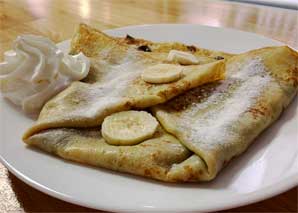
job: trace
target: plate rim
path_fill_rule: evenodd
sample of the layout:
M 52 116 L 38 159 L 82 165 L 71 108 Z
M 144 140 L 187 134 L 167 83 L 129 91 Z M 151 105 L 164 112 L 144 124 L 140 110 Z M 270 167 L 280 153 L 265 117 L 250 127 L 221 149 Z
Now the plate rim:
M 237 199 L 237 203 L 231 199 L 227 201 L 221 202 L 216 203 L 211 207 L 200 208 L 199 206 L 195 207 L 185 207 L 182 209 L 177 209 L 177 207 L 172 208 L 170 207 L 148 207 L 144 206 L 132 207 L 125 209 L 115 206 L 112 204 L 104 204 L 106 205 L 96 204 L 96 205 L 91 202 L 81 201 L 77 198 L 68 196 L 64 193 L 58 192 L 47 187 L 33 180 L 28 176 L 25 175 L 16 168 L 11 165 L 0 152 L 0 162 L 13 174 L 21 180 L 35 189 L 51 196 L 70 203 L 86 207 L 107 211 L 120 211 L 125 212 L 133 210 L 134 211 L 146 211 L 150 212 L 157 211 L 198 211 L 217 211 L 221 210 L 234 208 L 242 206 L 247 205 L 267 199 L 277 195 L 286 191 L 298 185 L 298 179 L 294 178 L 298 176 L 298 172 L 284 178 L 275 183 L 255 191 L 247 193 L 246 196 Z M 242 33 L 249 34 L 254 36 L 261 37 L 264 39 L 269 40 L 277 44 L 274 46 L 284 45 L 288 46 L 293 49 L 297 51 L 297 50 L 289 45 L 277 40 L 272 39 L 262 35 L 251 32 L 230 28 L 224 27 L 217 27 L 205 25 L 198 24 L 168 23 L 163 23 L 159 24 L 154 24 L 132 25 L 116 28 L 102 30 L 106 33 L 111 33 L 117 30 L 121 31 L 124 30 L 128 30 L 136 28 L 162 26 L 168 26 L 177 27 L 181 26 L 200 27 L 222 29 L 228 31 L 236 31 Z M 70 40 L 66 38 L 66 40 L 59 42 L 58 45 L 65 43 Z
M 171 211 L 187 212 L 194 211 L 205 211 L 209 212 L 218 211 L 222 210 L 235 208 L 254 203 L 259 202 L 277 195 L 297 186 L 298 184 L 298 179 L 297 181 L 298 172 L 286 178 L 279 181 L 273 185 L 266 186 L 266 187 L 250 193 L 247 193 L 247 196 L 239 198 L 237 204 L 232 200 L 226 201 L 218 203 L 212 207 L 200 209 L 198 208 L 187 207 L 182 209 L 176 207 L 172 208 L 164 208 L 150 207 L 144 206 L 136 208 L 130 209 L 124 209 L 120 207 L 117 208 L 113 205 L 107 206 L 109 205 L 95 205 L 91 203 L 82 202 L 74 197 L 70 197 L 63 193 L 58 192 L 51 189 L 41 184 L 36 182 L 20 172 L 12 166 L 0 155 L 0 162 L 12 173 L 27 184 L 35 189 L 53 197 L 73 204 L 94 209 L 107 211 L 118 212 L 128 212 L 132 210 L 137 211 L 155 212 L 158 211 L 166 212 Z
M 274 39 L 266 36 L 262 34 L 259 34 L 249 31 L 242 30 L 229 27 L 221 26 L 212 26 L 201 24 L 181 23 L 158 23 L 156 24 L 146 24 L 134 25 L 130 25 L 108 29 L 102 30 L 103 32 L 108 33 L 117 30 L 129 30 L 134 28 L 158 26 L 190 26 L 197 27 L 195 26 L 210 28 L 217 29 L 221 29 L 229 31 L 233 31 L 241 33 L 250 34 L 250 35 L 260 37 L 267 40 L 271 40 L 271 42 L 275 42 L 277 47 L 277 45 L 283 46 L 281 45 L 285 45 L 296 51 L 298 51 L 298 47 L 296 48 L 280 40 Z M 65 40 L 58 43 L 62 43 L 67 40 Z

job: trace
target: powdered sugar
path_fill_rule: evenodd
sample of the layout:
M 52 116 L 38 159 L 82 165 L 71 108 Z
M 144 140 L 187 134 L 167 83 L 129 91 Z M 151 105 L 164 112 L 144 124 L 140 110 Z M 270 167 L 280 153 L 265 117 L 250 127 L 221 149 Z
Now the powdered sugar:
M 207 148 L 211 148 L 217 145 L 226 143 L 234 139 L 239 136 L 233 131 L 232 126 L 237 125 L 237 121 L 241 115 L 249 109 L 253 105 L 269 83 L 272 79 L 265 69 L 265 67 L 260 59 L 248 60 L 243 66 L 236 65 L 228 67 L 230 74 L 226 80 L 222 81 L 220 85 L 215 90 L 204 102 L 192 105 L 189 109 L 183 112 L 181 116 L 181 121 L 178 127 L 183 131 L 188 132 L 187 139 L 191 142 Z
M 265 70 L 264 64 L 262 62 L 261 58 L 255 58 L 251 60 L 250 60 L 243 64 L 233 64 L 231 68 L 228 64 L 228 68 L 232 74 L 231 73 L 231 77 L 236 78 L 238 78 L 244 80 L 250 77 L 252 77 L 258 75 L 265 75 L 267 74 Z
M 146 65 L 143 61 L 137 61 L 137 53 L 131 52 L 118 63 L 112 64 L 100 59 L 96 62 L 99 70 L 102 74 L 102 80 L 92 85 L 87 86 L 87 92 L 83 92 L 84 96 L 80 101 L 80 107 L 76 107 L 74 111 L 70 115 L 78 115 L 91 118 L 101 113 L 106 110 L 119 104 L 123 100 L 125 99 L 124 94 L 125 91 L 134 79 L 136 79 L 140 74 L 140 73 Z

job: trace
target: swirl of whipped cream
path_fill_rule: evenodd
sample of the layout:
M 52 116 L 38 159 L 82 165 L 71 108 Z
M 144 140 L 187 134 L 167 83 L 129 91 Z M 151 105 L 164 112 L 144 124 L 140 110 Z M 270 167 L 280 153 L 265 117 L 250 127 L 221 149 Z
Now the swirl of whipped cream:
M 17 37 L 13 44 L 13 49 L 4 53 L 5 62 L 0 63 L 0 92 L 7 98 L 15 104 L 21 106 L 26 113 L 37 113 L 48 100 L 68 86 L 71 82 L 80 80 L 86 77 L 89 71 L 90 65 L 89 59 L 81 53 L 77 55 L 72 56 L 64 54 L 52 41 L 44 37 L 32 35 L 24 35 Z

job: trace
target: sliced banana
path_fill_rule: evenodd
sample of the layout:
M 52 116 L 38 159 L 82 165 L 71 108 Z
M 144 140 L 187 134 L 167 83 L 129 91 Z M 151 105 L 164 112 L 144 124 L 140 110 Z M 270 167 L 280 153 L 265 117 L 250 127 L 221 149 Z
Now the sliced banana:
M 122 111 L 124 112 L 119 112 L 111 115 L 105 118 L 102 124 L 102 128 L 101 132 L 103 137 L 106 141 L 108 143 L 112 145 L 134 145 L 139 143 L 153 136 L 158 126 L 158 122 L 152 115 L 147 112 L 143 111 Z
M 168 83 L 179 80 L 182 76 L 182 73 L 183 67 L 178 65 L 170 64 L 159 64 L 157 65 L 151 66 L 144 70 L 141 76 L 144 81 L 150 83 Z
M 181 51 L 173 50 L 171 50 L 168 55 L 167 60 L 171 62 L 176 62 L 182 65 L 192 65 L 199 64 L 199 60 L 193 55 L 189 53 Z

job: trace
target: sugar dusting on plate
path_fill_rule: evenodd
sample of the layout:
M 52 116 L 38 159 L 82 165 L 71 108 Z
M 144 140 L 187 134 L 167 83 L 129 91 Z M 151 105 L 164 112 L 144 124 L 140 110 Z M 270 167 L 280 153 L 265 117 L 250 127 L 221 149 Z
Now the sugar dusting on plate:
M 231 74 L 227 79 L 223 81 L 207 99 L 201 103 L 194 104 L 181 114 L 181 121 L 179 125 L 179 129 L 188 133 L 187 138 L 191 143 L 203 145 L 206 148 L 211 148 L 215 145 L 222 145 L 239 136 L 232 130 L 232 127 L 242 114 L 246 112 L 249 108 L 255 104 L 257 99 L 262 93 L 268 84 L 272 79 L 261 60 L 262 59 L 257 58 L 246 61 L 246 63 L 241 66 L 238 64 L 232 66 L 234 67 L 229 67 Z M 231 82 L 237 85 L 236 88 L 230 89 Z M 205 111 L 201 111 L 204 109 L 208 109 Z

